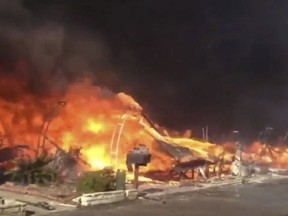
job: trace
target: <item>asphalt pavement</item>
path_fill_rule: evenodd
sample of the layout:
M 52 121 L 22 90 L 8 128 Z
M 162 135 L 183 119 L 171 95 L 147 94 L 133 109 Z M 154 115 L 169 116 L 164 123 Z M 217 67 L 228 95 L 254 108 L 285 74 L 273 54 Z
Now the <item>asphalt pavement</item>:
M 95 207 L 87 209 L 81 209 L 71 212 L 63 212 L 56 214 L 52 214 L 55 216 L 77 216 L 81 215 L 86 216 L 149 216 L 155 215 L 160 216 L 183 216 L 187 215 L 192 216 L 244 216 L 288 216 L 288 179 L 275 181 L 269 183 L 228 186 L 178 194 L 153 200 L 142 199 L 137 201 Z

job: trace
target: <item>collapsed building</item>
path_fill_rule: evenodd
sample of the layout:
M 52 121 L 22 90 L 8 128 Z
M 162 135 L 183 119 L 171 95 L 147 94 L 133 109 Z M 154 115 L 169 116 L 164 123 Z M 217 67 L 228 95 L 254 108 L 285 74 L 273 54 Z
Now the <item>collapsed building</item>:
M 111 165 L 115 170 L 122 169 L 127 169 L 127 154 L 141 143 L 146 146 L 152 156 L 141 169 L 139 174 L 152 179 L 167 181 L 185 178 L 195 178 L 195 174 L 205 180 L 212 176 L 220 177 L 227 174 L 238 174 L 241 166 L 245 168 L 252 164 L 264 167 L 287 168 L 288 150 L 284 147 L 272 147 L 267 144 L 256 143 L 242 150 L 241 159 L 234 159 L 237 154 L 237 142 L 230 144 L 219 145 L 180 136 L 171 137 L 166 129 L 165 133 L 160 132 L 159 127 L 152 122 L 145 114 L 143 108 L 131 97 L 123 93 L 113 94 L 92 85 L 88 82 L 74 84 L 70 86 L 63 100 L 57 102 L 59 98 L 38 98 L 32 95 L 22 93 L 18 101 L 9 101 L 0 97 L 0 131 L 1 135 L 0 158 L 0 164 L 3 171 L 2 180 L 6 180 L 4 172 L 10 171 L 9 175 L 19 182 L 25 183 L 54 181 L 56 182 L 75 181 L 84 171 L 99 170 Z M 16 173 L 20 166 L 21 172 Z

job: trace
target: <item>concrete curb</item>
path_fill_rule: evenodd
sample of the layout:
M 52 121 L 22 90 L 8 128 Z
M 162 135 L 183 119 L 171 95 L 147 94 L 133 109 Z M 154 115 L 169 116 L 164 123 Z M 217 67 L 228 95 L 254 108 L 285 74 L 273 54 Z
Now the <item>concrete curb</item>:
M 105 204 L 117 202 L 121 201 L 125 199 L 125 191 L 123 190 L 118 190 L 120 191 L 102 192 L 92 193 L 86 194 L 82 194 L 81 196 L 76 198 L 72 200 L 82 206 L 88 206 L 101 204 Z
M 10 199 L 6 199 L 2 198 L 2 200 L 5 200 L 5 203 L 0 205 L 0 215 L 23 215 L 24 211 L 25 213 L 25 209 L 27 205 L 27 204 L 19 202 L 15 200 Z
M 5 191 L 15 193 L 28 195 L 42 198 L 47 199 L 53 201 L 60 202 L 64 202 L 64 203 L 76 197 L 76 194 L 71 194 L 71 195 L 64 198 L 60 197 L 61 198 L 48 194 L 47 195 L 43 189 L 44 188 L 34 188 L 30 186 L 26 187 L 17 186 L 12 184 L 11 185 L 6 183 L 0 186 L 0 191 Z
M 243 179 L 235 179 L 231 180 L 227 180 L 225 181 L 201 185 L 201 187 L 189 186 L 180 187 L 167 189 L 161 192 L 149 193 L 144 196 L 147 198 L 155 198 L 168 195 L 182 193 L 196 191 L 211 188 L 226 186 L 231 185 L 237 185 L 242 184 Z M 261 176 L 253 177 L 248 179 L 244 179 L 246 184 L 257 183 L 263 183 L 268 181 L 272 179 L 274 180 L 287 179 L 288 177 L 288 176 L 284 176 L 275 175 L 271 176 Z
M 129 189 L 131 190 L 122 190 L 107 192 L 99 192 L 95 193 L 83 194 L 80 196 L 72 200 L 74 202 L 78 203 L 78 205 L 83 206 L 89 206 L 103 204 L 113 203 L 122 201 L 126 199 L 131 200 L 136 200 L 138 197 L 138 190 L 134 189 Z
M 131 190 L 126 190 L 125 193 L 125 197 L 129 200 L 134 200 L 138 199 L 138 194 L 139 194 L 138 190 L 134 189 L 129 189 Z

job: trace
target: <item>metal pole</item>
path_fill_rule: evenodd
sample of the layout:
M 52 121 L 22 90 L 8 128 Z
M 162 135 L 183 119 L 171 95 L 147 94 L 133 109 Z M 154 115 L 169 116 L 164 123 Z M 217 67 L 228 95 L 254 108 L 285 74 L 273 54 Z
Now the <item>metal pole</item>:
M 115 166 L 116 171 L 118 168 L 118 158 L 119 146 L 120 140 L 123 130 L 124 126 L 126 122 L 126 116 L 124 116 L 123 122 L 120 127 L 120 131 L 119 132 L 117 141 L 116 146 L 116 151 L 115 155 L 116 153 Z
M 119 168 L 117 167 L 118 161 L 118 152 L 120 140 L 123 130 L 123 128 L 126 122 L 126 114 L 125 114 L 121 116 L 122 120 L 122 123 L 118 123 L 116 126 L 116 127 L 113 132 L 111 141 L 110 146 L 110 161 L 111 165 L 114 165 L 116 170 Z M 117 138 L 116 145 L 116 149 L 114 149 L 114 143 L 116 134 L 119 127 L 120 127 Z M 114 164 L 112 159 L 112 158 L 114 158 Z
M 139 179 L 138 181 L 139 177 L 139 165 L 137 164 L 133 165 L 135 166 L 134 169 L 134 185 L 135 189 L 138 189 L 139 185 Z
M 114 166 L 115 164 L 114 165 L 115 161 L 115 156 L 116 152 L 115 148 L 116 144 L 114 144 L 114 143 L 116 139 L 115 137 L 117 133 L 117 131 L 119 135 L 118 129 L 119 131 L 119 126 L 120 128 L 122 124 L 120 124 L 118 123 L 115 128 L 113 132 L 111 141 L 110 146 L 110 165 Z
M 240 167 L 239 168 L 239 177 L 242 177 L 242 150 L 243 152 L 242 146 L 239 141 L 238 143 L 237 141 L 237 146 L 238 144 L 237 149 L 237 154 L 239 158 Z
M 286 141 L 288 134 L 288 130 L 285 134 L 284 139 L 284 141 Z
M 202 136 L 204 141 L 205 139 L 205 131 L 204 130 L 206 129 L 202 128 Z

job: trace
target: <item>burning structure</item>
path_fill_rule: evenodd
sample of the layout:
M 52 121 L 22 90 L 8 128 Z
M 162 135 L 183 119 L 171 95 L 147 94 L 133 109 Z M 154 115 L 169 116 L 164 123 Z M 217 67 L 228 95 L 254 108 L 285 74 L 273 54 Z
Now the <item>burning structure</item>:
M 65 180 L 76 178 L 83 171 L 99 170 L 111 165 L 115 169 L 126 169 L 126 157 L 128 152 L 138 146 L 139 143 L 144 143 L 149 150 L 145 163 L 146 167 L 141 170 L 145 173 L 160 172 L 167 172 L 170 176 L 189 177 L 190 170 L 193 177 L 195 171 L 199 171 L 200 175 L 205 179 L 212 175 L 219 176 L 223 173 L 230 172 L 230 166 L 234 159 L 236 148 L 235 144 L 218 145 L 207 142 L 198 141 L 191 138 L 175 137 L 161 134 L 158 127 L 153 124 L 145 114 L 141 106 L 131 97 L 123 93 L 115 94 L 94 86 L 88 81 L 71 84 L 64 96 L 52 96 L 41 98 L 25 92 L 25 84 L 9 79 L 3 81 L 6 87 L 15 85 L 13 98 L 0 98 L 0 131 L 1 137 L 0 164 L 4 170 L 12 170 L 16 168 L 15 159 L 19 161 L 36 160 L 31 164 L 23 164 L 27 167 L 40 162 L 35 159 L 43 156 L 42 165 L 47 168 L 45 173 L 36 172 L 32 177 L 39 180 L 41 174 L 52 179 L 65 176 Z M 243 149 L 243 160 L 256 162 L 260 164 L 268 164 L 274 167 L 288 167 L 288 149 L 283 147 L 272 147 L 265 144 L 256 143 Z M 135 158 L 129 156 L 133 164 Z M 53 171 L 57 171 L 58 177 Z M 26 179 L 32 179 L 28 175 Z

